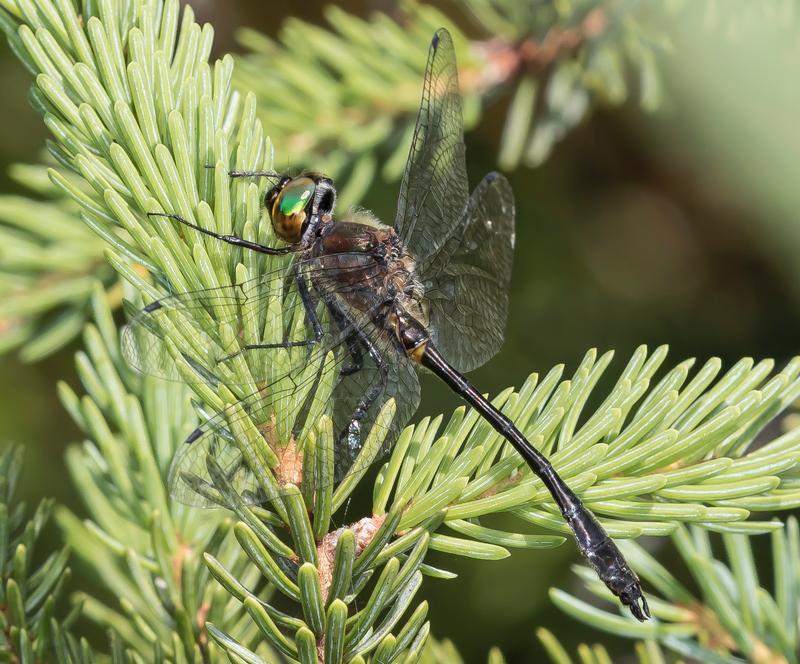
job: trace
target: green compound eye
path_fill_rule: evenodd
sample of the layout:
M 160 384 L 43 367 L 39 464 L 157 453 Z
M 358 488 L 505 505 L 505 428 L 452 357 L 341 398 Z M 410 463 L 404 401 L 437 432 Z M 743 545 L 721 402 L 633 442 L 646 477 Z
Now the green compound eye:
M 298 213 L 304 209 L 313 195 L 316 187 L 313 181 L 309 178 L 301 177 L 289 183 L 281 193 L 278 209 L 281 214 L 286 216 L 290 216 Z

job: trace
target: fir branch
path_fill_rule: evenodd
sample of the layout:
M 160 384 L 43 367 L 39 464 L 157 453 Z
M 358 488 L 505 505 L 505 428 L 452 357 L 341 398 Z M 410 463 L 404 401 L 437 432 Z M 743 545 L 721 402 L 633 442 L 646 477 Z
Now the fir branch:
M 418 660 L 419 664 L 464 664 L 464 660 L 452 642 L 446 639 L 441 640 L 437 640 L 431 637 L 428 641 Z M 506 661 L 499 649 L 493 648 L 489 653 L 487 657 L 487 664 L 505 664 Z
M 646 110 L 654 110 L 662 103 L 659 62 L 669 50 L 669 16 L 699 16 L 709 27 L 721 26 L 725 35 L 734 35 L 760 20 L 791 22 L 790 2 L 765 0 L 754 7 L 746 1 L 722 11 L 714 0 L 689 3 L 677 0 L 646 7 L 630 0 L 610 3 L 593 0 L 571 3 L 544 2 L 529 6 L 513 1 L 470 0 L 462 8 L 486 38 L 472 41 L 456 30 L 467 126 L 476 125 L 484 108 L 505 97 L 510 98 L 498 159 L 504 169 L 542 164 L 556 143 L 600 105 L 619 105 L 635 93 Z M 424 49 L 418 48 L 439 25 L 454 23 L 445 14 L 425 4 L 407 0 L 392 18 L 378 13 L 367 21 L 351 16 L 332 4 L 325 12 L 332 29 L 326 30 L 292 19 L 286 20 L 278 43 L 250 29 L 241 29 L 239 39 L 248 52 L 237 58 L 234 86 L 257 95 L 257 112 L 280 149 L 296 165 L 313 165 L 338 179 L 341 207 L 359 203 L 377 175 L 391 181 L 400 178 L 417 108 L 419 81 L 424 68 Z M 11 198 L 0 207 L 0 233 L 5 245 L 25 252 L 37 242 L 55 245 L 26 263 L 23 277 L 11 252 L 0 253 L 0 293 L 5 297 L 0 312 L 0 352 L 21 346 L 22 359 L 35 360 L 55 350 L 78 334 L 86 313 L 90 285 L 85 275 L 98 268 L 101 247 L 77 221 L 76 206 L 61 195 L 48 207 Z M 97 233 L 124 253 L 131 252 L 112 224 L 98 225 L 90 215 L 83 218 Z M 30 59 L 14 30 L 14 23 L 3 23 L 16 52 Z M 120 298 L 110 273 L 103 275 L 113 307 Z M 31 219 L 56 219 L 45 237 Z M 16 17 L 25 13 L 11 0 L 3 6 Z M 89 85 L 85 71 L 74 73 L 73 82 Z M 155 111 L 148 122 L 166 123 Z M 75 240 L 81 234 L 87 237 L 79 247 Z M 42 71 L 31 62 L 31 71 Z
M 230 658 L 247 661 L 287 658 L 303 661 L 393 661 L 417 655 L 427 638 L 426 605 L 413 600 L 424 575 L 449 576 L 423 562 L 428 549 L 487 559 L 508 555 L 508 547 L 537 548 L 558 545 L 563 537 L 528 535 L 524 521 L 559 532 L 566 530 L 542 485 L 476 414 L 459 409 L 442 429 L 442 417 L 408 428 L 379 474 L 371 513 L 347 528 L 331 531 L 331 517 L 364 478 L 363 471 L 351 476 L 330 493 L 297 490 L 256 509 L 241 503 L 221 472 L 211 467 L 217 490 L 236 515 L 235 542 L 225 536 L 227 524 L 167 502 L 163 481 L 175 444 L 193 425 L 186 388 L 133 380 L 120 364 L 117 336 L 98 290 L 93 307 L 98 326 L 86 328 L 87 354 L 77 360 L 88 397 L 80 398 L 62 385 L 62 399 L 92 441 L 70 456 L 70 466 L 95 524 L 81 523 L 64 511 L 61 521 L 75 544 L 94 541 L 104 582 L 122 600 L 122 613 L 94 601 L 87 604 L 89 615 L 119 628 L 129 649 L 140 657 Z M 258 278 L 265 268 L 260 258 L 176 227 L 172 220 L 147 214 L 174 211 L 206 228 L 272 244 L 272 232 L 260 211 L 264 184 L 230 178 L 227 171 L 269 169 L 272 161 L 252 93 L 243 99 L 230 89 L 234 65 L 229 57 L 209 66 L 212 29 L 196 25 L 188 7 L 180 20 L 178 2 L 84 2 L 80 21 L 70 2 L 0 0 L 13 13 L 1 15 L 14 49 L 37 76 L 32 96 L 54 136 L 49 149 L 69 175 L 52 170 L 52 180 L 76 201 L 86 222 L 110 244 L 106 255 L 114 268 L 146 301 L 167 292 L 213 287 Z M 604 520 L 611 535 L 671 534 L 682 520 L 732 532 L 765 529 L 765 523 L 742 523 L 752 511 L 797 505 L 798 430 L 790 431 L 757 451 L 750 448 L 757 433 L 800 394 L 800 360 L 794 360 L 771 379 L 772 363 L 743 360 L 722 376 L 719 360 L 710 360 L 689 379 L 692 362 L 684 362 L 656 380 L 666 349 L 650 354 L 643 347 L 633 356 L 597 411 L 585 413 L 585 404 L 612 357 L 589 352 L 571 380 L 561 381 L 562 367 L 494 399 Z M 170 330 L 168 346 L 175 358 L 187 357 L 202 367 L 209 351 L 204 339 L 236 352 L 227 327 L 207 315 Z M 248 389 L 244 361 L 226 383 L 190 386 L 202 413 L 217 410 Z M 326 472 L 325 450 L 332 449 L 333 429 L 323 416 L 308 439 L 313 472 Z M 520 532 L 501 532 L 477 520 L 508 510 L 520 517 Z M 356 467 L 365 470 L 383 445 L 377 426 L 366 442 Z M 243 450 L 260 423 L 244 419 L 232 434 Z M 296 609 L 290 615 L 269 601 L 269 592 L 281 593 Z M 277 428 L 291 426 L 296 402 L 277 414 Z M 262 483 L 275 483 L 274 469 L 263 463 L 257 470 Z M 220 584 L 214 587 L 197 562 L 203 548 L 208 571 Z M 323 404 L 333 386 L 322 383 L 314 400 Z M 388 401 L 380 417 L 391 420 L 394 404 Z
M 211 583 L 202 556 L 213 554 L 226 561 L 243 582 L 256 582 L 255 570 L 248 567 L 231 533 L 231 521 L 222 513 L 203 513 L 169 501 L 164 479 L 176 446 L 194 426 L 195 419 L 186 387 L 133 376 L 121 359 L 117 331 L 98 284 L 92 299 L 93 324 L 87 326 L 83 335 L 85 350 L 77 354 L 77 369 L 87 395 L 80 397 L 63 381 L 58 387 L 61 401 L 87 437 L 82 446 L 68 449 L 67 466 L 89 514 L 82 519 L 63 507 L 56 514 L 66 538 L 85 567 L 91 570 L 114 599 L 110 602 L 86 595 L 78 597 L 87 617 L 116 632 L 121 649 L 148 662 L 218 661 L 219 654 L 204 629 L 208 619 L 237 635 L 243 643 L 252 644 L 255 631 L 238 606 L 230 604 L 230 596 Z
M 544 628 L 538 628 L 535 633 L 545 649 L 552 664 L 573 664 L 577 661 L 581 664 L 611 664 L 615 661 L 602 644 L 591 644 L 581 643 L 577 649 L 577 658 L 573 658 L 552 632 Z M 446 639 L 439 641 L 431 637 L 422 653 L 419 660 L 419 664 L 464 664 L 465 661 L 452 642 Z M 656 640 L 644 640 L 635 642 L 634 653 L 624 659 L 639 664 L 664 664 L 667 660 L 664 652 Z M 506 660 L 501 651 L 493 647 L 487 655 L 487 664 L 505 664 Z
M 326 10 L 330 31 L 289 18 L 283 26 L 278 43 L 248 28 L 240 31 L 239 40 L 250 52 L 237 58 L 236 84 L 257 94 L 259 114 L 281 154 L 291 155 L 294 164 L 320 167 L 339 180 L 342 205 L 357 204 L 377 174 L 388 180 L 400 179 L 417 110 L 419 85 L 426 61 L 418 46 L 439 26 L 455 22 L 433 7 L 413 1 L 404 2 L 397 21 L 378 13 L 368 20 L 357 18 L 332 5 Z M 628 72 L 639 77 L 640 104 L 649 111 L 658 108 L 661 97 L 656 55 L 668 48 L 667 38 L 657 37 L 640 22 L 636 2 L 519 3 L 473 0 L 464 7 L 483 33 L 492 38 L 470 42 L 464 34 L 455 31 L 467 127 L 476 125 L 482 108 L 502 96 L 511 98 L 500 147 L 499 164 L 505 169 L 542 164 L 558 141 L 589 115 L 594 104 L 621 104 L 629 97 Z
M 580 644 L 577 649 L 577 659 L 573 659 L 565 648 L 551 632 L 544 628 L 540 628 L 535 631 L 553 664 L 573 664 L 577 661 L 581 664 L 611 664 L 615 661 L 602 644 Z M 419 660 L 419 664 L 464 664 L 465 661 L 452 642 L 445 640 L 438 641 L 434 638 L 430 638 Z M 664 653 L 656 641 L 650 640 L 636 642 L 633 657 L 626 657 L 625 661 L 634 661 L 638 664 L 665 664 L 666 660 Z M 487 664 L 505 664 L 506 660 L 499 648 L 492 648 L 487 655 Z
M 596 107 L 620 105 L 633 98 L 646 113 L 658 110 L 663 104 L 661 61 L 670 54 L 673 19 L 702 20 L 712 30 L 721 24 L 725 34 L 734 35 L 748 28 L 758 30 L 759 20 L 792 26 L 794 11 L 790 0 L 766 0 L 755 5 L 745 0 L 721 4 L 714 0 L 672 0 L 647 4 L 635 0 L 520 3 L 516 0 L 474 0 L 446 5 L 447 13 L 417 0 L 404 0 L 391 16 L 376 13 L 364 21 L 332 5 L 324 11 L 331 29 L 325 30 L 291 18 L 284 23 L 277 42 L 251 29 L 240 29 L 239 41 L 249 52 L 237 57 L 236 85 L 258 95 L 259 113 L 281 154 L 290 155 L 294 165 L 322 167 L 340 181 L 343 205 L 358 203 L 377 174 L 389 182 L 400 178 L 417 109 L 416 89 L 426 64 L 415 46 L 440 25 L 449 25 L 459 50 L 460 76 L 467 128 L 477 125 L 484 109 L 502 99 L 509 99 L 497 161 L 504 170 L 543 165 L 559 141 L 588 119 Z M 471 40 L 451 26 L 468 17 L 483 37 Z
M 793 429 L 755 449 L 750 449 L 759 431 L 800 395 L 800 360 L 793 361 L 780 373 L 768 380 L 773 363 L 743 360 L 722 376 L 719 360 L 711 360 L 690 378 L 691 361 L 682 363 L 650 386 L 665 356 L 665 347 L 648 356 L 644 347 L 633 356 L 601 406 L 590 414 L 582 410 L 611 358 L 610 352 L 599 358 L 591 351 L 570 380 L 559 380 L 564 367 L 556 367 L 540 381 L 533 375 L 516 394 L 509 389 L 494 400 L 538 447 L 548 453 L 560 474 L 573 486 L 616 538 L 670 534 L 680 521 L 706 524 L 707 528 L 735 532 L 756 532 L 773 527 L 762 522 L 744 522 L 751 512 L 796 507 L 800 430 Z M 378 478 L 373 506 L 376 515 L 412 504 L 404 513 L 401 529 L 418 528 L 441 507 L 445 526 L 487 545 L 535 548 L 560 544 L 558 537 L 526 538 L 520 533 L 506 535 L 468 521 L 506 510 L 540 527 L 567 532 L 542 485 L 476 414 L 458 410 L 438 436 L 439 423 L 422 423 L 405 434 Z M 467 480 L 462 490 L 425 510 L 436 489 L 460 478 Z M 463 538 L 451 551 L 480 557 L 484 549 L 472 549 Z
M 544 628 L 538 628 L 536 633 L 553 664 L 573 664 L 576 660 L 582 664 L 610 664 L 614 661 L 603 644 L 596 644 L 590 645 L 583 643 L 578 646 L 578 659 L 574 660 L 568 653 L 564 647 L 550 631 Z M 635 642 L 633 658 L 627 656 L 626 660 L 634 661 L 638 664 L 664 664 L 667 660 L 665 654 L 657 641 L 650 639 Z M 680 660 L 675 664 L 681 664 Z
M 518 393 L 508 390 L 495 400 L 542 449 L 549 451 L 559 472 L 603 519 L 604 526 L 616 537 L 669 534 L 679 529 L 680 520 L 731 533 L 753 533 L 775 528 L 771 522 L 745 521 L 752 510 L 788 508 L 797 505 L 798 429 L 750 449 L 761 428 L 800 394 L 800 361 L 795 361 L 771 379 L 772 363 L 744 360 L 721 376 L 719 361 L 711 360 L 690 378 L 690 362 L 680 364 L 649 387 L 665 356 L 665 348 L 649 356 L 643 347 L 622 371 L 619 380 L 597 412 L 583 413 L 583 408 L 611 358 L 589 353 L 572 379 L 561 381 L 559 366 L 540 382 L 533 376 Z M 423 559 L 428 549 L 489 560 L 509 556 L 508 547 L 536 548 L 556 546 L 565 541 L 562 537 L 498 531 L 478 521 L 506 510 L 540 527 L 566 531 L 547 494 L 528 469 L 476 415 L 459 409 L 443 428 L 440 418 L 408 428 L 380 473 L 374 491 L 373 514 L 323 538 L 316 552 L 293 552 L 287 558 L 316 561 L 309 567 L 292 564 L 289 578 L 281 575 L 286 555 L 269 549 L 271 542 L 242 525 L 237 533 L 250 559 L 286 599 L 299 604 L 308 620 L 317 601 L 293 580 L 313 569 L 323 603 L 339 598 L 340 589 L 354 588 L 344 603 L 365 607 L 351 617 L 352 640 L 358 640 L 360 615 L 380 633 L 379 615 L 368 610 L 378 602 L 400 601 L 404 585 L 397 583 L 388 601 L 363 590 L 370 577 L 388 573 L 408 578 L 418 573 L 447 577 L 448 572 L 426 566 Z M 214 575 L 239 601 L 252 604 L 256 596 L 221 565 L 210 559 Z M 287 621 L 266 623 L 262 637 L 280 650 L 302 625 Z M 310 521 L 289 517 L 287 522 L 296 542 L 313 539 Z M 218 631 L 221 646 L 239 652 L 240 644 Z M 364 648 L 387 647 L 397 636 L 387 634 L 384 641 L 365 642 Z M 341 505 L 353 487 L 337 490 L 334 502 Z M 443 524 L 459 536 L 440 533 Z

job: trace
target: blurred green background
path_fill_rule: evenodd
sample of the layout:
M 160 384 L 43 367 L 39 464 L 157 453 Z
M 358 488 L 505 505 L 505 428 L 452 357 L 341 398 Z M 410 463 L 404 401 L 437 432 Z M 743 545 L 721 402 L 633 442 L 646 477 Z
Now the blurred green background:
M 797 27 L 781 20 L 743 24 L 723 15 L 707 22 L 688 12 L 656 27 L 673 41 L 674 51 L 661 59 L 665 104 L 656 114 L 646 115 L 632 102 L 619 109 L 600 109 L 558 145 L 547 163 L 535 170 L 521 168 L 509 175 L 517 197 L 517 250 L 507 342 L 497 357 L 473 375 L 481 390 L 494 392 L 563 361 L 571 371 L 589 347 L 616 350 L 618 368 L 639 344 L 670 344 L 672 363 L 690 357 L 721 356 L 727 365 L 743 356 L 774 357 L 780 364 L 797 351 L 800 326 L 800 158 Z M 578 631 L 552 609 L 545 590 L 551 585 L 575 588 L 567 566 L 575 560 L 571 546 L 554 552 L 519 553 L 500 563 L 447 562 L 461 577 L 453 582 L 430 581 L 426 586 L 435 634 L 452 638 L 469 661 L 483 661 L 490 646 L 499 645 L 511 661 L 529 661 L 542 652 L 534 637 L 535 626 L 546 625 L 567 643 L 608 637 Z M 75 346 L 36 365 L 24 365 L 13 357 L 0 357 L 0 443 L 22 442 L 29 448 L 23 494 L 31 500 L 44 494 L 77 505 L 62 463 L 63 448 L 79 436 L 57 401 L 54 382 L 61 377 L 75 384 L 72 356 Z M 4 45 L 0 46 L 1 114 L 7 120 L 0 124 L 0 191 L 16 191 L 5 170 L 10 163 L 37 161 L 46 135 L 40 118 L 26 100 L 29 77 Z M 200 18 L 215 24 L 218 52 L 236 49 L 234 30 L 243 24 L 274 36 L 288 15 L 323 24 L 322 2 L 312 1 L 201 0 L 192 4 Z M 479 126 L 467 136 L 468 162 L 472 183 L 494 167 L 507 99 L 487 108 Z M 385 220 L 393 219 L 397 185 L 376 182 L 363 203 Z M 444 387 L 427 380 L 420 414 L 448 413 L 457 403 Z M 393 8 L 388 0 L 363 0 L 338 4 L 357 15 Z M 470 27 L 456 3 L 438 3 L 469 34 Z M 619 643 L 618 652 L 629 652 L 629 645 Z

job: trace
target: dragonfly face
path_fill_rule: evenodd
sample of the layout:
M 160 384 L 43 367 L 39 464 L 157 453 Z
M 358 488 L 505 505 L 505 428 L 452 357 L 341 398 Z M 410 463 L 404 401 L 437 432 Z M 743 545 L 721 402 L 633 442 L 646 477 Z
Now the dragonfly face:
M 336 193 L 331 179 L 321 174 L 312 172 L 293 177 L 282 174 L 277 184 L 269 189 L 265 197 L 266 208 L 269 212 L 273 228 L 278 237 L 289 244 L 301 244 L 308 234 L 313 233 L 322 218 L 331 214 L 336 201 Z
M 240 400 L 198 426 L 176 453 L 169 473 L 170 494 L 179 501 L 201 506 L 272 501 L 286 485 L 298 486 L 311 504 L 350 472 L 363 471 L 379 454 L 364 441 L 383 440 L 382 452 L 388 451 L 418 407 L 420 391 L 416 368 L 422 364 L 455 391 L 509 443 L 550 492 L 582 553 L 611 591 L 642 621 L 650 615 L 638 580 L 609 535 L 547 460 L 504 413 L 492 406 L 463 374 L 490 360 L 502 344 L 507 311 L 514 238 L 514 204 L 509 182 L 500 174 L 488 173 L 470 196 L 467 180 L 460 95 L 452 39 L 446 30 L 438 30 L 431 44 L 420 109 L 400 190 L 395 224 L 386 226 L 364 211 L 334 221 L 336 191 L 329 177 L 310 171 L 297 176 L 280 175 L 264 198 L 275 232 L 288 246 L 269 247 L 232 235 L 222 235 L 175 215 L 166 215 L 206 236 L 269 256 L 294 254 L 292 263 L 257 270 L 250 280 L 201 291 L 172 295 L 147 306 L 131 320 L 122 338 L 123 353 L 131 365 L 146 374 L 223 385 Z M 325 414 L 333 423 L 335 439 L 323 442 L 312 432 Z M 515 482 L 528 476 L 516 467 L 504 481 Z M 275 178 L 276 173 L 231 172 L 232 177 L 262 175 Z M 394 401 L 394 418 L 386 417 L 386 408 Z M 493 462 L 503 458 L 504 451 L 495 449 Z

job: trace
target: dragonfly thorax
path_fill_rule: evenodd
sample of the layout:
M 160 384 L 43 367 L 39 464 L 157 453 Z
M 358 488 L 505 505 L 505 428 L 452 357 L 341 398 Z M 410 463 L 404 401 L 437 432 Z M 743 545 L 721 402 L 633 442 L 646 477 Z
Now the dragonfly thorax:
M 329 277 L 337 280 L 341 296 L 357 309 L 363 311 L 379 305 L 376 316 L 387 321 L 404 350 L 409 353 L 429 336 L 427 332 L 428 314 L 422 283 L 417 276 L 415 258 L 408 252 L 395 229 L 382 223 L 370 212 L 363 210 L 352 210 L 340 221 L 322 219 L 319 234 L 310 251 L 312 256 L 319 258 Z M 408 330 L 417 329 L 421 330 L 408 337 Z
M 416 300 L 422 298 L 422 285 L 415 276 L 416 266 L 414 259 L 406 250 L 395 229 L 382 223 L 371 213 L 365 210 L 352 210 L 339 222 L 323 216 L 319 226 L 319 233 L 310 251 L 311 256 L 326 258 L 336 257 L 337 262 L 354 260 L 360 265 L 366 256 L 372 266 L 358 274 L 358 278 L 369 282 L 372 287 L 384 292 L 389 300 Z

